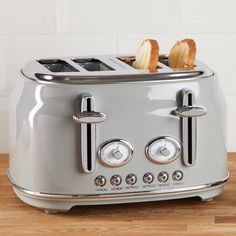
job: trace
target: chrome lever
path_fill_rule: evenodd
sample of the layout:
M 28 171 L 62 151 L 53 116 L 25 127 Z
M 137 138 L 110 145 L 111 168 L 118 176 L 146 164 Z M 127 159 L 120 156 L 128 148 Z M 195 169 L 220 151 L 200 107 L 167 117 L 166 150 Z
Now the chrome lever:
M 102 122 L 106 119 L 106 115 L 102 113 L 98 112 L 95 111 L 95 101 L 94 97 L 90 94 L 85 93 L 80 95 L 80 112 L 74 114 L 73 117 L 73 121 L 76 123 L 80 124 L 81 128 L 81 154 L 82 168 L 85 173 L 91 173 L 95 170 L 96 160 L 96 123 L 98 123 Z
M 197 148 L 197 117 L 205 115 L 207 112 L 205 107 L 194 105 L 196 104 L 196 100 L 195 95 L 193 91 L 186 89 L 184 89 L 180 91 L 180 99 L 181 103 L 179 107 L 173 112 L 175 115 L 180 117 L 181 127 L 182 150 L 182 156 L 184 165 L 190 167 L 194 166 L 196 162 Z
M 104 113 L 96 112 L 92 111 L 94 112 L 89 112 L 75 113 L 73 116 L 73 121 L 77 123 L 84 124 L 84 123 L 87 124 L 91 124 L 100 123 L 102 122 L 106 119 L 106 115 Z
M 189 118 L 193 117 L 197 117 L 205 115 L 207 112 L 205 107 L 200 106 L 196 106 L 192 105 L 193 106 L 186 106 L 178 107 L 175 111 L 175 115 L 181 117 L 189 117 Z

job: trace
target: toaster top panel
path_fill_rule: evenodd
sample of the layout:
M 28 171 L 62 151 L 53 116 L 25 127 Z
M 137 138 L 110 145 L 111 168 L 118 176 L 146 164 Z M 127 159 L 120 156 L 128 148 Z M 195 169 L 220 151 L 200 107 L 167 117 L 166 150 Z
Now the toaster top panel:
M 135 56 L 100 56 L 88 57 L 64 58 L 44 59 L 34 60 L 28 63 L 22 70 L 23 75 L 30 79 L 43 83 L 53 83 L 76 84 L 95 84 L 118 83 L 131 82 L 164 81 L 172 80 L 191 79 L 205 78 L 213 75 L 213 72 L 204 63 L 197 61 L 193 70 L 189 70 L 175 71 L 168 66 L 168 55 L 161 55 L 158 62 L 157 71 L 151 73 L 146 71 L 142 71 L 134 68 L 132 65 L 135 59 Z

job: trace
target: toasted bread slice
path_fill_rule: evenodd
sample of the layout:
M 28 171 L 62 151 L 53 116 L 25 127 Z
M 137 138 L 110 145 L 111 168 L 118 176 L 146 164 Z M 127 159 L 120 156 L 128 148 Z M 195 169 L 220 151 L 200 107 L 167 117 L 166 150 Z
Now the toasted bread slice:
M 159 56 L 159 46 L 157 41 L 152 39 L 147 39 L 142 42 L 142 43 L 136 54 L 135 61 L 133 64 L 133 67 L 142 71 L 144 71 L 155 72 L 157 69 L 158 60 Z
M 193 69 L 194 67 L 195 60 L 196 56 L 196 45 L 194 40 L 190 39 L 185 39 L 181 41 L 178 41 L 172 48 L 170 52 L 168 60 L 169 64 L 170 67 L 175 70 L 186 69 Z

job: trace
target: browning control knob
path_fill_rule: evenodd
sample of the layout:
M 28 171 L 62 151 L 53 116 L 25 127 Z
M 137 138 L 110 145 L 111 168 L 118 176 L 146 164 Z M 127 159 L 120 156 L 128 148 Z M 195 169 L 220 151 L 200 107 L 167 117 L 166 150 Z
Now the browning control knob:
M 108 167 L 118 167 L 122 166 L 126 164 L 132 159 L 133 155 L 133 149 L 132 147 L 127 141 L 119 139 L 115 139 L 107 142 L 101 145 L 98 151 L 98 155 L 100 163 Z
M 170 163 L 171 162 L 177 159 L 180 155 L 181 148 L 179 143 L 178 142 L 178 141 L 171 137 L 163 136 L 164 137 L 159 137 L 156 139 L 150 142 L 146 147 L 146 155 L 149 160 L 155 163 L 162 164 Z

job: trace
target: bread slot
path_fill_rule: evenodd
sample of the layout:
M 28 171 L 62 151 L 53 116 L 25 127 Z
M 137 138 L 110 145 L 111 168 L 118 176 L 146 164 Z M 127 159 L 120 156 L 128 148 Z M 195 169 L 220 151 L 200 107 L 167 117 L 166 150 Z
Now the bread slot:
M 95 58 L 88 58 L 84 59 L 74 59 L 72 60 L 83 68 L 88 71 L 114 71 L 114 69 L 103 62 Z
M 170 67 L 168 59 L 168 55 L 160 55 L 159 60 L 159 62 L 172 69 L 174 69 Z M 183 71 L 184 69 L 184 71 L 188 70 L 186 71 L 191 70 L 193 70 L 198 66 L 194 65 L 193 68 L 189 68 L 181 69 L 183 68 L 177 69 L 175 67 L 174 71 Z
M 78 72 L 78 70 L 66 62 L 67 61 L 56 59 L 48 59 L 44 60 L 38 60 L 39 63 L 49 70 L 49 71 L 58 73 L 59 72 Z
M 117 57 L 117 59 L 121 61 L 134 68 L 133 65 L 133 64 L 135 61 L 135 56 L 120 56 L 122 57 Z M 158 70 L 164 69 L 159 65 L 157 65 L 156 71 L 152 72 L 146 71 L 144 72 L 150 73 L 154 73 L 158 72 Z

